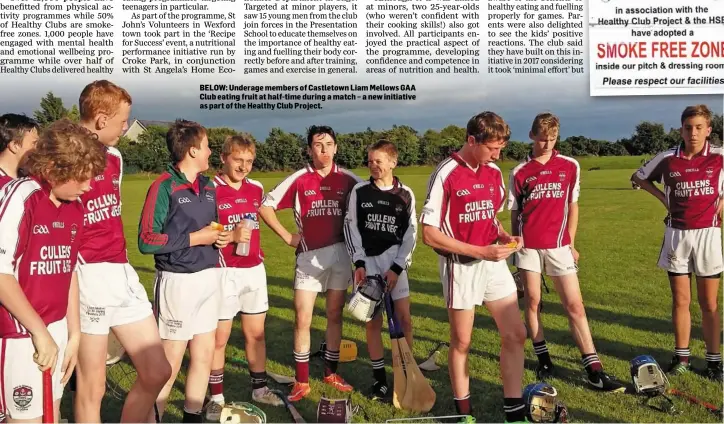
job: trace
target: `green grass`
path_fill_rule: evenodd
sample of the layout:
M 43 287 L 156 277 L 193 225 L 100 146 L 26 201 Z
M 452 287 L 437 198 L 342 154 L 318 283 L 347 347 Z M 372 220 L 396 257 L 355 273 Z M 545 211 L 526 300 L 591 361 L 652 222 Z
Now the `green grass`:
M 660 204 L 645 192 L 632 190 L 628 179 L 642 159 L 634 158 L 582 158 L 580 213 L 577 247 L 581 254 L 580 279 L 589 321 L 599 355 L 607 372 L 630 384 L 629 361 L 638 354 L 652 354 L 664 367 L 668 363 L 674 344 L 670 315 L 671 299 L 666 274 L 655 266 L 664 228 L 662 222 L 664 212 Z M 580 355 L 571 339 L 566 316 L 550 283 L 551 292 L 544 295 L 543 321 L 552 358 L 564 376 L 552 381 L 569 410 L 573 422 L 713 422 L 717 419 L 703 408 L 673 399 L 680 414 L 668 415 L 642 406 L 640 397 L 628 394 L 602 394 L 589 390 L 583 385 Z M 293 376 L 292 339 L 292 278 L 294 254 L 264 225 L 262 235 L 268 276 L 270 308 L 267 318 L 268 370 Z M 420 242 L 415 252 L 410 277 L 416 358 L 421 362 L 440 341 L 449 341 L 449 329 L 437 267 L 437 257 L 431 249 Z M 499 337 L 489 313 L 482 307 L 477 312 L 469 365 L 473 403 L 478 422 L 503 422 L 502 387 L 499 375 Z M 340 365 L 340 373 L 360 391 L 352 394 L 352 401 L 361 406 L 355 421 L 377 422 L 411 416 L 390 406 L 371 402 L 364 397 L 373 380 L 365 342 L 364 327 L 346 315 L 343 338 L 357 342 L 359 354 L 355 362 Z M 137 247 L 137 225 L 144 198 L 152 176 L 126 176 L 123 185 L 123 214 L 130 258 L 151 296 L 153 276 L 153 257 L 139 254 Z M 722 404 L 722 387 L 696 374 L 671 378 L 672 386 L 718 406 Z M 442 369 L 427 374 L 437 394 L 437 401 L 430 415 L 449 415 L 454 413 L 446 361 L 447 349 L 443 351 L 437 363 Z M 316 421 L 316 406 L 320 396 L 343 398 L 344 394 L 328 388 L 320 382 L 323 370 L 320 360 L 311 360 L 312 395 L 296 406 L 309 423 Z M 251 401 L 248 370 L 227 364 L 224 384 L 227 401 Z M 416 192 L 418 213 L 421 208 L 430 167 L 399 169 L 399 176 Z M 702 367 L 705 350 L 701 332 L 701 319 L 694 292 L 692 310 L 693 326 L 691 348 L 694 366 Z M 164 422 L 178 422 L 183 414 L 183 369 L 174 389 Z M 325 331 L 324 298 L 318 297 L 312 328 L 312 350 L 317 349 Z M 237 319 L 226 357 L 244 357 L 244 344 Z M 107 395 L 102 412 L 104 421 L 118 421 L 122 402 Z M 535 356 L 529 340 L 526 344 L 525 385 L 534 381 Z M 284 409 L 261 405 L 271 423 L 292 421 Z M 269 190 L 287 174 L 252 174 Z M 385 337 L 388 382 L 392 376 L 389 338 Z M 289 210 L 280 214 L 283 223 L 292 229 L 293 222 Z M 506 211 L 499 216 L 508 229 L 510 214 Z M 505 177 L 514 163 L 503 163 Z M 67 416 L 69 403 L 63 404 Z M 602 169 L 588 172 L 594 166 Z M 363 177 L 367 170 L 358 170 Z

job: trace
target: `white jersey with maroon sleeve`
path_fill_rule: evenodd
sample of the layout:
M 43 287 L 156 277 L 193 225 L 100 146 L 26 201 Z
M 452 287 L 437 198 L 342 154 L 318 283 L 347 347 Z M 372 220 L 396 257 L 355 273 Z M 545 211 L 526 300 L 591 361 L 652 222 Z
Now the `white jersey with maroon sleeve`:
M 127 263 L 128 259 L 121 215 L 121 184 L 123 168 L 121 153 L 113 147 L 106 147 L 106 166 L 103 173 L 97 176 L 91 183 L 91 189 L 80 198 L 85 208 L 85 230 L 78 259 L 80 264 L 105 262 L 110 263 Z
M 429 181 L 426 200 L 421 213 L 420 222 L 440 229 L 445 235 L 466 243 L 479 246 L 487 246 L 493 244 L 499 236 L 499 223 L 496 216 L 505 206 L 505 190 L 501 170 L 494 164 L 480 165 L 475 171 L 455 152 L 451 157 L 443 161 L 432 174 Z M 473 258 L 452 254 L 452 260 L 459 263 L 472 262 Z M 450 256 L 447 252 L 436 249 L 437 253 L 443 256 Z
M 344 243 L 343 225 L 346 212 L 348 196 L 353 187 L 362 180 L 350 171 L 340 167 L 335 164 L 331 172 L 325 177 L 321 176 L 318 172 L 308 165 L 285 179 L 266 195 L 262 204 L 278 210 L 293 208 L 295 220 L 301 236 L 301 240 L 297 249 L 297 253 L 319 249 L 337 243 Z
M 641 179 L 663 184 L 663 191 L 666 197 L 669 213 L 665 220 L 667 227 L 684 230 L 720 227 L 721 223 L 717 214 L 717 208 L 724 195 L 724 159 L 721 147 L 712 146 L 708 141 L 701 152 L 690 159 L 685 158 L 683 145 L 660 153 L 641 167 L 636 174 Z
M 0 192 L 0 273 L 11 275 L 15 277 L 28 300 L 46 325 L 62 320 L 66 317 L 71 278 L 77 259 L 79 243 L 83 230 L 83 205 L 79 202 L 64 202 L 58 207 L 49 199 L 50 187 L 32 178 L 21 178 L 8 183 Z M 30 336 L 27 330 L 6 310 L 0 306 L 0 338 L 21 338 Z
M 8 175 L 1 167 L 0 169 L 0 190 L 3 187 L 8 183 L 14 179 Z
M 230 243 L 222 249 L 219 262 L 219 267 L 250 268 L 262 263 L 264 258 L 260 243 L 260 231 L 257 211 L 262 200 L 264 192 L 262 184 L 256 180 L 245 178 L 238 190 L 227 183 L 220 174 L 213 179 L 216 186 L 217 206 L 219 218 L 219 223 L 223 225 L 226 231 L 233 231 L 236 225 L 248 218 L 253 220 L 255 224 L 251 234 L 249 254 L 245 256 L 236 255 L 235 251 L 237 247 L 237 243 Z
M 525 247 L 535 249 L 552 249 L 570 245 L 571 241 L 568 225 L 568 217 L 571 203 L 577 203 L 580 192 L 580 168 L 577 160 L 554 152 L 545 165 L 530 156 L 511 171 L 509 184 L 508 209 L 519 211 L 517 227 L 519 235 L 523 237 Z

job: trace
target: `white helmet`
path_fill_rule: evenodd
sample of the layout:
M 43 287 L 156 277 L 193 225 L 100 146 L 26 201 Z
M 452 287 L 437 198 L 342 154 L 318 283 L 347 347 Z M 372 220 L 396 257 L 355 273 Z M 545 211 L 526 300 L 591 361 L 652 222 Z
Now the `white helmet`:
M 364 322 L 370 322 L 381 308 L 385 288 L 386 284 L 380 275 L 372 275 L 366 277 L 366 279 L 358 285 L 350 299 L 347 308 L 354 318 Z

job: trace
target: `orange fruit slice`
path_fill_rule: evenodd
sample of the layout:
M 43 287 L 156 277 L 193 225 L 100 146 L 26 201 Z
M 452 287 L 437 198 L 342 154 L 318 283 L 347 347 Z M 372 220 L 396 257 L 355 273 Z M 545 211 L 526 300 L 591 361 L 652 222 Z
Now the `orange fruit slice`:
M 216 222 L 212 221 L 211 224 L 210 224 L 213 229 L 219 231 L 223 231 L 224 228 L 223 225 L 220 224 Z
M 513 248 L 517 247 L 517 242 L 513 241 L 505 245 L 506 247 Z

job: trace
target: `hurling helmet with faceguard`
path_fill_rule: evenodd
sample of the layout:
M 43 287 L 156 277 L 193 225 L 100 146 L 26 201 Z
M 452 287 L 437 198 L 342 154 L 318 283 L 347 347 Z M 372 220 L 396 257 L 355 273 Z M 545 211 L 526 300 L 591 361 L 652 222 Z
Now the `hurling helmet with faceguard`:
M 557 400 L 557 390 L 548 383 L 540 382 L 530 384 L 523 389 L 523 399 L 526 410 L 526 417 L 530 422 L 545 423 L 561 423 L 568 422 L 568 414 L 567 409 L 563 403 Z
M 381 309 L 381 307 L 386 285 L 383 279 L 380 275 L 369 275 L 356 288 L 350 298 L 347 308 L 350 313 L 357 319 L 364 322 L 368 322 L 372 320 Z

